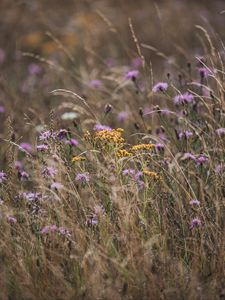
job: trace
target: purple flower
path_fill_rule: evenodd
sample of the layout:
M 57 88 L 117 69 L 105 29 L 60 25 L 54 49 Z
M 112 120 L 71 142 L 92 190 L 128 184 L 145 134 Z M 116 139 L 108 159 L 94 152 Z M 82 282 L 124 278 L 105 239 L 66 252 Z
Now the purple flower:
M 98 124 L 97 123 L 94 127 L 95 132 L 96 131 L 107 130 L 112 131 L 112 128 L 106 125 Z
M 28 71 L 30 75 L 36 75 L 40 74 L 42 70 L 40 66 L 34 63 L 31 63 L 28 67 Z
M 200 205 L 200 201 L 196 199 L 193 199 L 188 203 L 192 206 L 199 206 Z
M 37 192 L 24 192 L 23 194 L 22 192 L 22 197 L 24 197 L 28 202 L 32 202 L 38 200 L 41 196 L 41 194 Z
M 199 69 L 198 67 L 198 71 L 201 77 L 202 78 L 206 78 L 210 76 L 208 75 L 212 75 L 212 73 L 208 68 L 204 67 L 200 67 Z
M 122 175 L 124 176 L 131 175 L 131 176 L 135 175 L 135 170 L 133 169 L 126 169 L 122 171 Z
M 75 178 L 75 181 L 79 183 L 85 184 L 89 182 L 90 180 L 90 178 L 89 173 L 78 173 Z
M 215 171 L 216 173 L 221 175 L 221 173 L 222 175 L 225 170 L 225 162 L 224 164 L 222 163 L 218 164 L 215 168 Z
M 208 158 L 205 156 L 202 155 L 196 158 L 196 162 L 197 166 L 201 166 L 206 162 L 208 161 Z
M 47 178 L 51 177 L 52 179 L 56 174 L 57 172 L 55 168 L 51 167 L 46 167 L 42 172 L 43 177 Z
M 130 79 L 134 80 L 138 77 L 139 73 L 139 71 L 137 70 L 130 70 L 132 71 L 128 71 L 125 75 L 125 79 L 128 79 L 126 80 Z
M 140 180 L 138 180 L 137 183 L 138 190 L 141 191 L 144 189 L 145 185 L 144 181 Z
M 152 89 L 153 94 L 154 93 L 161 92 L 165 92 L 168 88 L 168 84 L 164 82 L 160 82 L 155 85 L 154 86 Z
M 39 144 L 41 145 L 37 145 L 37 147 L 36 147 L 38 151 L 42 151 L 43 152 L 47 150 L 48 150 L 48 145 L 44 144 Z
M 29 176 L 29 174 L 27 172 L 23 171 L 19 171 L 18 174 L 21 181 L 25 181 L 28 180 Z
M 193 95 L 187 92 L 186 93 L 175 96 L 173 100 L 175 105 L 178 105 L 186 103 L 193 103 L 194 99 Z
M 0 173 L 0 183 L 2 183 L 7 180 L 6 172 L 5 174 L 2 170 Z
M 190 131 L 186 131 L 178 133 L 178 137 L 180 141 L 182 138 L 189 139 L 192 135 L 193 137 L 193 133 Z
M 139 57 L 135 57 L 137 58 L 133 58 L 131 63 L 132 67 L 137 68 L 141 67 L 142 63 L 142 59 Z
M 195 162 L 196 158 L 192 153 L 184 153 L 183 158 L 182 156 L 182 160 L 194 160 Z
M 59 233 L 64 236 L 69 237 L 72 235 L 70 233 L 69 230 L 64 227 L 59 227 L 58 230 Z
M 157 151 L 161 151 L 164 150 L 164 145 L 160 143 L 156 143 L 158 144 L 155 144 L 155 148 Z
M 16 218 L 12 216 L 8 216 L 7 219 L 7 220 L 10 224 L 14 224 L 17 223 L 17 219 Z
M 63 188 L 63 185 L 61 183 L 57 182 L 53 182 L 51 185 L 51 189 L 55 189 L 58 190 Z
M 216 134 L 219 136 L 225 135 L 225 128 L 220 128 L 216 130 Z
M 95 80 L 92 80 L 89 82 L 89 86 L 94 89 L 98 89 L 102 87 L 102 81 L 101 81 L 97 79 L 93 79 Z
M 135 174 L 134 179 L 135 181 L 139 181 L 143 176 L 143 172 L 139 171 Z
M 67 140 L 65 143 L 75 147 L 78 146 L 79 143 L 78 142 L 76 139 L 69 139 L 71 140 Z
M 58 133 L 56 134 L 58 139 L 61 140 L 62 140 L 67 137 L 68 131 L 65 129 L 60 129 Z
M 129 116 L 129 112 L 125 111 L 120 111 L 122 112 L 119 112 L 117 116 L 117 120 L 120 122 L 123 122 L 127 120 Z
M 0 106 L 0 113 L 4 113 L 5 111 L 5 110 L 4 106 Z
M 18 171 L 22 171 L 23 167 L 22 162 L 20 161 L 15 161 L 15 167 Z
M 52 134 L 50 130 L 48 130 L 43 132 L 42 132 L 39 137 L 39 138 L 41 141 L 45 141 L 52 137 Z
M 58 229 L 56 225 L 49 225 L 44 227 L 43 227 L 41 231 L 42 234 L 47 234 L 51 232 L 56 232 Z
M 33 149 L 31 145 L 32 144 L 26 143 L 21 143 L 19 146 L 20 150 L 24 151 L 22 150 L 24 150 L 30 153 L 34 150 Z
M 193 219 L 192 220 L 190 225 L 190 229 L 192 229 L 196 227 L 200 227 L 201 225 L 202 224 L 200 219 L 199 218 L 195 218 Z

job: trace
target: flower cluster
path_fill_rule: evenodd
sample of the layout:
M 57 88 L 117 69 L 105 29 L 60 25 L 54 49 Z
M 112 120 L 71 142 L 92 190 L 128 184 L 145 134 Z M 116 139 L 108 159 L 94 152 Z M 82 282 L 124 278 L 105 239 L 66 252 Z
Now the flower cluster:
M 119 145 L 123 144 L 125 140 L 124 139 L 122 136 L 123 130 L 124 129 L 119 128 L 118 129 L 108 130 L 101 130 L 96 132 L 95 135 L 95 140 L 98 141 L 99 141 L 112 144 Z

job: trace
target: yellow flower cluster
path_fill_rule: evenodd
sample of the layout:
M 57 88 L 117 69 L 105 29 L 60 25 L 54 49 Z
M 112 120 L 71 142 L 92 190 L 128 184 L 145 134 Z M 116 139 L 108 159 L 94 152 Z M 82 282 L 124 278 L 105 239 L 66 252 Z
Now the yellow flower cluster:
M 132 153 L 131 153 L 124 149 L 120 149 L 122 150 L 118 150 L 116 153 L 117 158 L 129 157 L 132 156 Z
M 124 139 L 122 136 L 122 134 L 124 130 L 120 128 L 116 129 L 110 130 L 101 130 L 96 132 L 95 135 L 95 140 L 103 142 L 117 144 L 117 145 L 120 144 L 120 145 L 124 143 L 125 140 Z
M 159 180 L 160 178 L 160 176 L 155 172 L 150 171 L 146 170 L 145 171 L 144 169 L 143 174 L 156 180 Z
M 87 159 L 85 157 L 81 156 L 76 156 L 72 158 L 72 162 L 74 163 L 77 162 L 84 161 Z
M 134 145 L 131 149 L 131 150 L 136 152 L 137 151 L 146 150 L 150 150 L 154 148 L 154 145 L 152 144 L 137 144 L 139 145 Z

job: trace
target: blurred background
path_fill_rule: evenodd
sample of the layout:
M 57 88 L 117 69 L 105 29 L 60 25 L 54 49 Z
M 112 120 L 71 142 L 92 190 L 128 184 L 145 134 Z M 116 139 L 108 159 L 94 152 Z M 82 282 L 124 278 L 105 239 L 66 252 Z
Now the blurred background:
M 188 62 L 196 64 L 196 55 L 200 56 L 204 54 L 208 45 L 202 30 L 194 25 L 200 25 L 209 33 L 213 41 L 221 47 L 224 34 L 225 3 L 221 0 L 208 1 L 142 0 L 97 0 L 93 1 L 85 0 L 29 0 L 25 1 L 13 0 L 0 0 L 0 26 L 1 30 L 0 41 L 0 105 L 5 112 L 4 118 L 10 114 L 15 126 L 19 130 L 23 127 L 24 113 L 33 120 L 38 119 L 36 123 L 43 123 L 52 107 L 59 104 L 58 100 L 53 101 L 49 91 L 58 88 L 76 89 L 83 96 L 88 96 L 87 83 L 92 79 L 101 79 L 121 73 L 120 67 L 128 66 L 136 69 L 138 62 L 134 60 L 139 56 L 129 24 L 129 18 L 147 64 L 151 65 L 155 78 L 162 80 L 166 78 L 166 74 L 173 71 L 175 77 L 185 70 Z M 109 92 L 105 91 L 104 97 L 108 97 Z M 113 72 L 108 69 L 114 67 Z

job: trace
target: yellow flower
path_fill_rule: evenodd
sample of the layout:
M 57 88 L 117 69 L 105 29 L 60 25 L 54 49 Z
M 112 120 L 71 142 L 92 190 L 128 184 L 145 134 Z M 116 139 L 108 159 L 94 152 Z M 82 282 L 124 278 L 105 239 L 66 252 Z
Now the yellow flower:
M 134 145 L 131 149 L 131 150 L 136 152 L 137 151 L 146 150 L 150 150 L 154 148 L 154 145 L 152 144 L 137 144 L 139 145 Z
M 77 162 L 84 161 L 87 159 L 85 157 L 81 156 L 74 156 L 71 161 L 74 163 Z
M 160 177 L 157 173 L 152 171 L 145 170 L 144 169 L 143 174 L 156 180 L 159 180 L 160 178 Z
M 132 153 L 131 153 L 124 149 L 120 149 L 122 150 L 118 150 L 116 153 L 117 158 L 129 157 L 132 156 Z
M 120 145 L 124 143 L 124 138 L 122 137 L 123 129 L 119 128 L 118 129 L 108 130 L 101 130 L 96 132 L 95 135 L 95 140 L 107 143 L 118 144 L 116 145 L 120 144 Z

